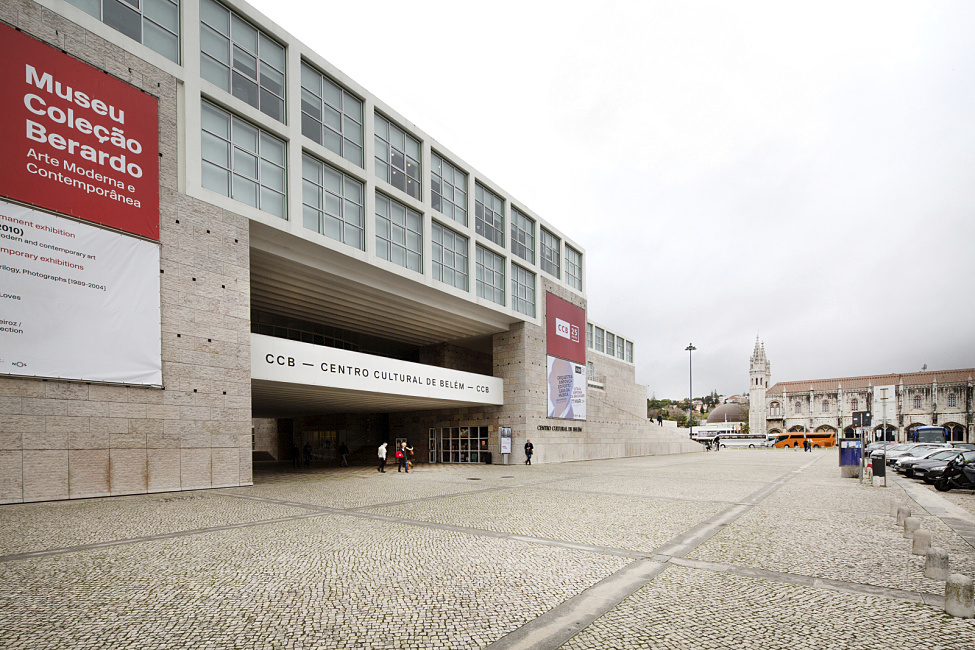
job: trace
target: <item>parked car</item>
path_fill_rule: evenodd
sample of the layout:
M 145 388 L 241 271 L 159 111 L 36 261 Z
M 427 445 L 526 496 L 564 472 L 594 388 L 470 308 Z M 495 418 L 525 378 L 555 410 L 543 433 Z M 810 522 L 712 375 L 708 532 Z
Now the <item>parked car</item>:
M 886 449 L 891 448 L 898 445 L 903 443 L 898 443 L 890 441 L 880 441 L 876 442 L 872 442 L 867 445 L 864 452 L 866 456 L 870 456 L 873 452 L 882 449 Z
M 915 479 L 923 480 L 925 483 L 932 484 L 936 482 L 941 476 L 947 464 L 954 456 L 945 460 L 937 460 L 923 461 L 915 466 L 913 470 Z M 961 453 L 964 459 L 968 462 L 975 461 L 975 451 L 971 450 L 961 451 Z
M 959 455 L 961 451 L 957 449 L 948 447 L 930 450 L 918 456 L 903 456 L 895 462 L 894 468 L 898 473 L 902 473 L 908 478 L 914 478 L 915 474 L 915 468 L 929 461 L 934 461 L 931 465 L 938 464 L 939 460 L 944 462 Z
M 927 450 L 942 447 L 942 445 L 931 443 L 907 443 L 887 449 L 886 452 L 879 450 L 872 453 L 870 458 L 875 459 L 883 456 L 887 465 L 891 466 L 896 460 L 905 455 L 912 456 Z

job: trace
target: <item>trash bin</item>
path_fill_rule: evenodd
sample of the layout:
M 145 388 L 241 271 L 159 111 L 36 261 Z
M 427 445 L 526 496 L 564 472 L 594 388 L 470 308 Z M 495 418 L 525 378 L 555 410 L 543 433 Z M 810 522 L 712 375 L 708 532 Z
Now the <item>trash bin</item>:
M 481 453 L 483 459 L 485 464 L 492 464 L 492 452 L 486 451 Z
M 873 477 L 885 477 L 886 471 L 886 454 L 882 454 L 878 456 L 871 456 L 873 471 Z

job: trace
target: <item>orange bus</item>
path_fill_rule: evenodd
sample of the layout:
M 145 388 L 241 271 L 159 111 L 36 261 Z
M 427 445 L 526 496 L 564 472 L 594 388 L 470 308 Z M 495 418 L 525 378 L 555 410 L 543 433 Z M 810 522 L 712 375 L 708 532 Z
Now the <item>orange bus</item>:
M 836 444 L 836 436 L 835 432 L 813 432 L 809 433 L 799 432 L 786 432 L 782 433 L 774 434 L 774 442 L 772 446 L 779 448 L 798 447 L 802 447 L 804 440 L 809 440 L 812 444 L 812 448 L 827 447 L 834 447 Z

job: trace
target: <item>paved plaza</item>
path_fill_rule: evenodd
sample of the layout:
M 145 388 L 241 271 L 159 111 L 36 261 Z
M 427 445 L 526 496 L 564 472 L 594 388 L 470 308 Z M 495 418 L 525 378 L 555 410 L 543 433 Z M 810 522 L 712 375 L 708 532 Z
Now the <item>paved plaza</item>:
M 0 648 L 564 648 L 975 649 L 975 620 L 948 617 L 943 611 L 944 583 L 923 577 L 923 558 L 915 556 L 888 512 L 893 500 L 906 500 L 938 545 L 948 550 L 951 570 L 975 577 L 975 497 L 969 491 L 940 494 L 923 485 L 890 476 L 887 489 L 839 478 L 836 450 L 799 451 L 762 449 L 543 465 L 419 466 L 408 474 L 369 468 L 257 470 L 253 487 L 0 506 Z

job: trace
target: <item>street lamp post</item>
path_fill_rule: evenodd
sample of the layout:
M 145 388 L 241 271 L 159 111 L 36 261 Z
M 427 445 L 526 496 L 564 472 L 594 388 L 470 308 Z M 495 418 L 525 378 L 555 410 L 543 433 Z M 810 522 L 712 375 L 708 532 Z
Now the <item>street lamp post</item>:
M 690 393 L 689 398 L 689 417 L 690 437 L 693 437 L 693 394 L 692 371 L 692 352 L 697 348 L 691 343 L 684 349 L 689 352 L 689 389 Z

